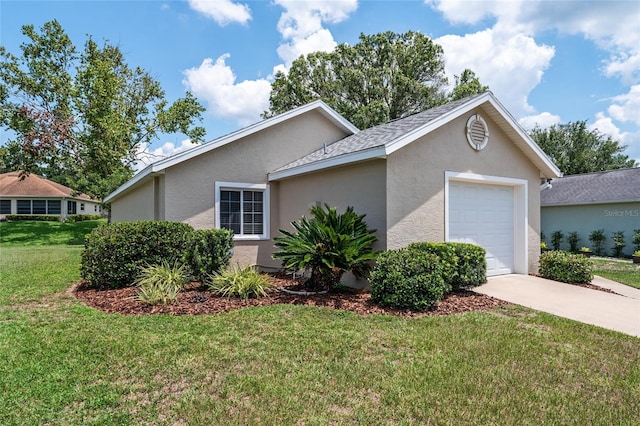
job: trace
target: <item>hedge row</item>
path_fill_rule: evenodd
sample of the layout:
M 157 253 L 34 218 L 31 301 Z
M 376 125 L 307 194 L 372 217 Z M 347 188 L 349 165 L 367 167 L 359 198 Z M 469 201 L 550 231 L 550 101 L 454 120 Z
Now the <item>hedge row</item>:
M 383 306 L 420 311 L 427 310 L 454 289 L 476 286 L 486 282 L 486 269 L 485 250 L 481 247 L 472 244 L 460 243 L 427 243 L 415 243 L 406 248 L 386 251 L 380 254 L 375 267 L 371 274 L 370 281 L 373 301 Z
M 81 261 L 81 274 L 89 287 L 99 287 L 118 288 L 131 286 L 142 267 L 167 262 L 171 264 L 177 262 L 186 265 L 194 278 L 199 279 L 228 265 L 233 247 L 233 233 L 227 230 L 195 230 L 189 225 L 184 223 L 157 221 L 140 221 L 115 223 L 100 226 L 92 231 L 86 238 Z
M 566 252 L 553 250 L 542 253 L 540 257 L 540 264 L 539 271 L 540 275 L 546 278 L 567 283 L 589 283 L 593 280 L 592 265 L 589 259 L 579 254 L 573 254 Z
M 61 218 L 59 215 L 14 215 L 5 215 L 7 221 L 39 221 L 56 222 L 60 222 Z

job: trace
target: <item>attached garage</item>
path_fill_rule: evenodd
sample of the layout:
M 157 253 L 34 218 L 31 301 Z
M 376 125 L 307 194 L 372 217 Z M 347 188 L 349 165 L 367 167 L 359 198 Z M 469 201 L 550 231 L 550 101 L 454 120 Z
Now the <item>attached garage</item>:
M 516 179 L 468 174 L 447 173 L 446 215 L 447 219 L 446 234 L 446 241 L 473 243 L 484 247 L 487 252 L 487 276 L 515 273 L 527 273 L 526 224 L 526 193 L 527 181 L 521 181 Z

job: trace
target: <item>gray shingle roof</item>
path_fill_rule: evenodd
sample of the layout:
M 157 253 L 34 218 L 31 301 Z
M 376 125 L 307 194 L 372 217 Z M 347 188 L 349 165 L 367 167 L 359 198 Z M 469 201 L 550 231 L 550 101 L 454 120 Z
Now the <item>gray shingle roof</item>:
M 483 94 L 469 97 L 427 110 L 416 114 L 367 129 L 338 141 L 321 148 L 297 160 L 282 166 L 273 172 L 278 172 L 341 156 L 384 146 L 440 117 L 475 98 Z
M 640 168 L 624 169 L 568 176 L 555 179 L 551 182 L 552 187 L 541 191 L 541 206 L 601 203 L 632 201 L 640 201 Z

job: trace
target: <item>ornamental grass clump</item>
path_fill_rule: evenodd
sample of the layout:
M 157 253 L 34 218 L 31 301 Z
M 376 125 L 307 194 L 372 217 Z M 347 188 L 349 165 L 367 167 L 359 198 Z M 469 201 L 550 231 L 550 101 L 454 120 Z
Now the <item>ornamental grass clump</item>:
M 220 272 L 216 272 L 210 275 L 204 283 L 211 290 L 223 297 L 238 297 L 244 299 L 264 297 L 268 295 L 267 291 L 273 287 L 272 283 L 265 275 L 260 274 L 253 266 L 249 265 L 243 268 L 239 266 L 232 267 Z
M 139 288 L 135 298 L 142 302 L 153 305 L 161 303 L 165 305 L 176 301 L 180 292 L 188 280 L 188 273 L 185 267 L 176 263 L 171 265 L 167 262 L 160 263 L 162 264 L 145 266 L 140 271 L 135 283 Z
M 364 277 L 371 269 L 370 262 L 374 260 L 377 254 L 373 249 L 373 244 L 377 239 L 374 230 L 368 228 L 363 216 L 355 213 L 353 207 L 348 207 L 344 213 L 338 213 L 337 209 L 325 204 L 324 208 L 320 206 L 311 207 L 312 218 L 303 217 L 299 220 L 291 223 L 296 232 L 291 232 L 281 229 L 283 236 L 275 238 L 275 247 L 280 250 L 273 254 L 274 259 L 282 259 L 283 268 L 291 270 L 310 270 L 310 278 L 303 284 L 309 291 L 320 291 L 330 289 L 338 284 L 343 274 L 348 271 L 358 278 Z

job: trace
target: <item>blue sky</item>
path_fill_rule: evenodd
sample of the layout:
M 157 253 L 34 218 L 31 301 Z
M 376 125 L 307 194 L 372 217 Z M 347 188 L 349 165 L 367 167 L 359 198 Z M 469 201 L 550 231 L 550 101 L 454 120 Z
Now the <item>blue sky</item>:
M 339 0 L 327 1 L 276 0 L 266 1 L 195 0 L 181 1 L 22 1 L 0 0 L 0 44 L 16 54 L 24 39 L 20 31 L 21 25 L 32 24 L 39 28 L 46 21 L 57 19 L 77 46 L 81 47 L 89 34 L 97 41 L 106 40 L 121 47 L 130 65 L 143 67 L 161 82 L 170 101 L 191 90 L 207 108 L 203 122 L 210 140 L 258 120 L 261 112 L 267 109 L 271 78 L 276 70 L 286 71 L 295 57 L 318 50 L 330 50 L 338 43 L 356 43 L 360 33 L 420 31 L 444 47 L 447 73 L 451 80 L 465 68 L 471 68 L 525 128 L 586 119 L 589 125 L 629 146 L 625 153 L 640 161 L 640 1 L 511 1 L 507 2 L 458 0 L 394 1 Z M 144 161 L 175 153 L 192 145 L 177 135 L 164 135 L 145 150 L 152 155 Z M 5 132 L 0 139 L 3 143 L 9 137 Z

